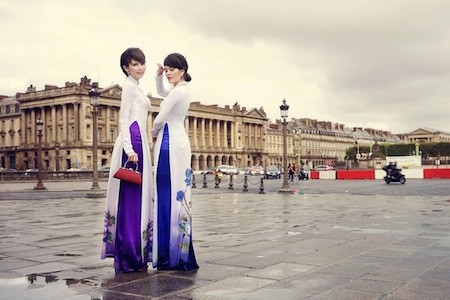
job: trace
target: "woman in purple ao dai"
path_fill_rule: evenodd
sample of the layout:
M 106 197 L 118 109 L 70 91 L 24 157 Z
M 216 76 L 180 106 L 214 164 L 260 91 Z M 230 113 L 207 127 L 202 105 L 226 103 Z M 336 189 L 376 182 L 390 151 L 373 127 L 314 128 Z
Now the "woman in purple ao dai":
M 114 257 L 114 267 L 116 273 L 146 271 L 147 263 L 152 259 L 153 211 L 152 200 L 154 183 L 152 173 L 150 150 L 147 135 L 147 127 L 148 113 L 150 109 L 150 101 L 139 86 L 139 80 L 145 75 L 145 55 L 139 48 L 129 48 L 121 56 L 120 66 L 127 77 L 123 85 L 119 118 L 119 134 L 115 142 L 111 160 L 106 202 L 105 221 L 101 258 Z M 113 177 L 114 173 L 128 161 L 127 167 L 137 167 L 142 174 L 142 185 L 138 185 L 119 180 Z

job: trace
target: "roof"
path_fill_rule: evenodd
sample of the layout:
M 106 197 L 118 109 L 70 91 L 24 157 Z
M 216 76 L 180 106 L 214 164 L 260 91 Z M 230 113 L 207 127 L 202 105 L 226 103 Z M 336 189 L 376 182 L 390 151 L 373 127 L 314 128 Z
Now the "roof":
M 17 97 L 8 97 L 0 100 L 0 105 L 6 105 L 17 104 L 19 103 L 16 98 Z

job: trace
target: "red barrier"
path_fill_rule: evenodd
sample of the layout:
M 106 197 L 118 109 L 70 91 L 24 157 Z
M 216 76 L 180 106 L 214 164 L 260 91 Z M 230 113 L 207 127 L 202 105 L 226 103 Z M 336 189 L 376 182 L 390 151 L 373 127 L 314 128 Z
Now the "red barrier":
M 320 179 L 319 175 L 319 171 L 310 171 L 310 179 Z
M 337 170 L 336 173 L 336 179 L 340 180 L 351 179 L 375 179 L 375 171 L 373 170 Z
M 443 179 L 450 179 L 450 169 L 424 169 L 423 172 L 424 179 L 442 178 Z

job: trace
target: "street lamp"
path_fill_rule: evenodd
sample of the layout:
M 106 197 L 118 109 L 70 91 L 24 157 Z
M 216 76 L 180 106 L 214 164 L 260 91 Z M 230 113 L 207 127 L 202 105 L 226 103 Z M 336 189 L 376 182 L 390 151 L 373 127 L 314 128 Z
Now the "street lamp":
M 99 100 L 100 93 L 98 89 L 98 83 L 93 81 L 91 90 L 89 92 L 90 102 L 93 108 L 92 112 L 93 126 L 93 152 L 92 156 L 93 160 L 93 184 L 90 191 L 87 195 L 88 198 L 99 198 L 104 197 L 104 192 L 100 190 L 98 182 L 98 162 L 97 153 L 98 131 L 97 120 Z
M 287 104 L 285 99 L 283 99 L 283 101 L 281 105 L 280 106 L 280 111 L 282 120 L 283 140 L 283 183 L 282 188 L 278 191 L 281 193 L 292 193 L 292 189 L 291 191 L 288 181 L 287 158 L 287 147 L 286 126 L 286 120 L 288 116 L 289 105 Z
M 37 173 L 38 180 L 37 184 L 34 188 L 34 190 L 46 190 L 46 188 L 43 184 L 42 179 L 42 132 L 44 124 L 41 118 L 39 117 L 36 122 L 36 127 L 38 139 L 38 175 Z

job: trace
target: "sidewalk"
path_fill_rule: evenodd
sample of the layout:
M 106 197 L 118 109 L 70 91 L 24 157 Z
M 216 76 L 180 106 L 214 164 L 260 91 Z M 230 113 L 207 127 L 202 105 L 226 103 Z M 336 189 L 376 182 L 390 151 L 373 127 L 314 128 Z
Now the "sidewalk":
M 103 223 L 104 199 L 73 198 L 28 200 L 0 200 L 0 299 L 347 299 L 450 299 L 450 201 L 448 196 L 432 196 L 428 197 L 334 194 L 299 195 L 225 193 L 211 188 L 208 192 L 193 190 L 194 246 L 200 269 L 196 272 L 158 271 L 150 270 L 146 273 L 114 275 L 113 260 L 99 260 Z M 75 193 L 89 191 L 92 181 L 81 181 L 76 183 L 44 182 L 52 193 Z M 1 194 L 32 192 L 35 182 L 25 183 L 9 183 L 1 186 Z M 106 189 L 106 182 L 100 182 L 101 189 Z

